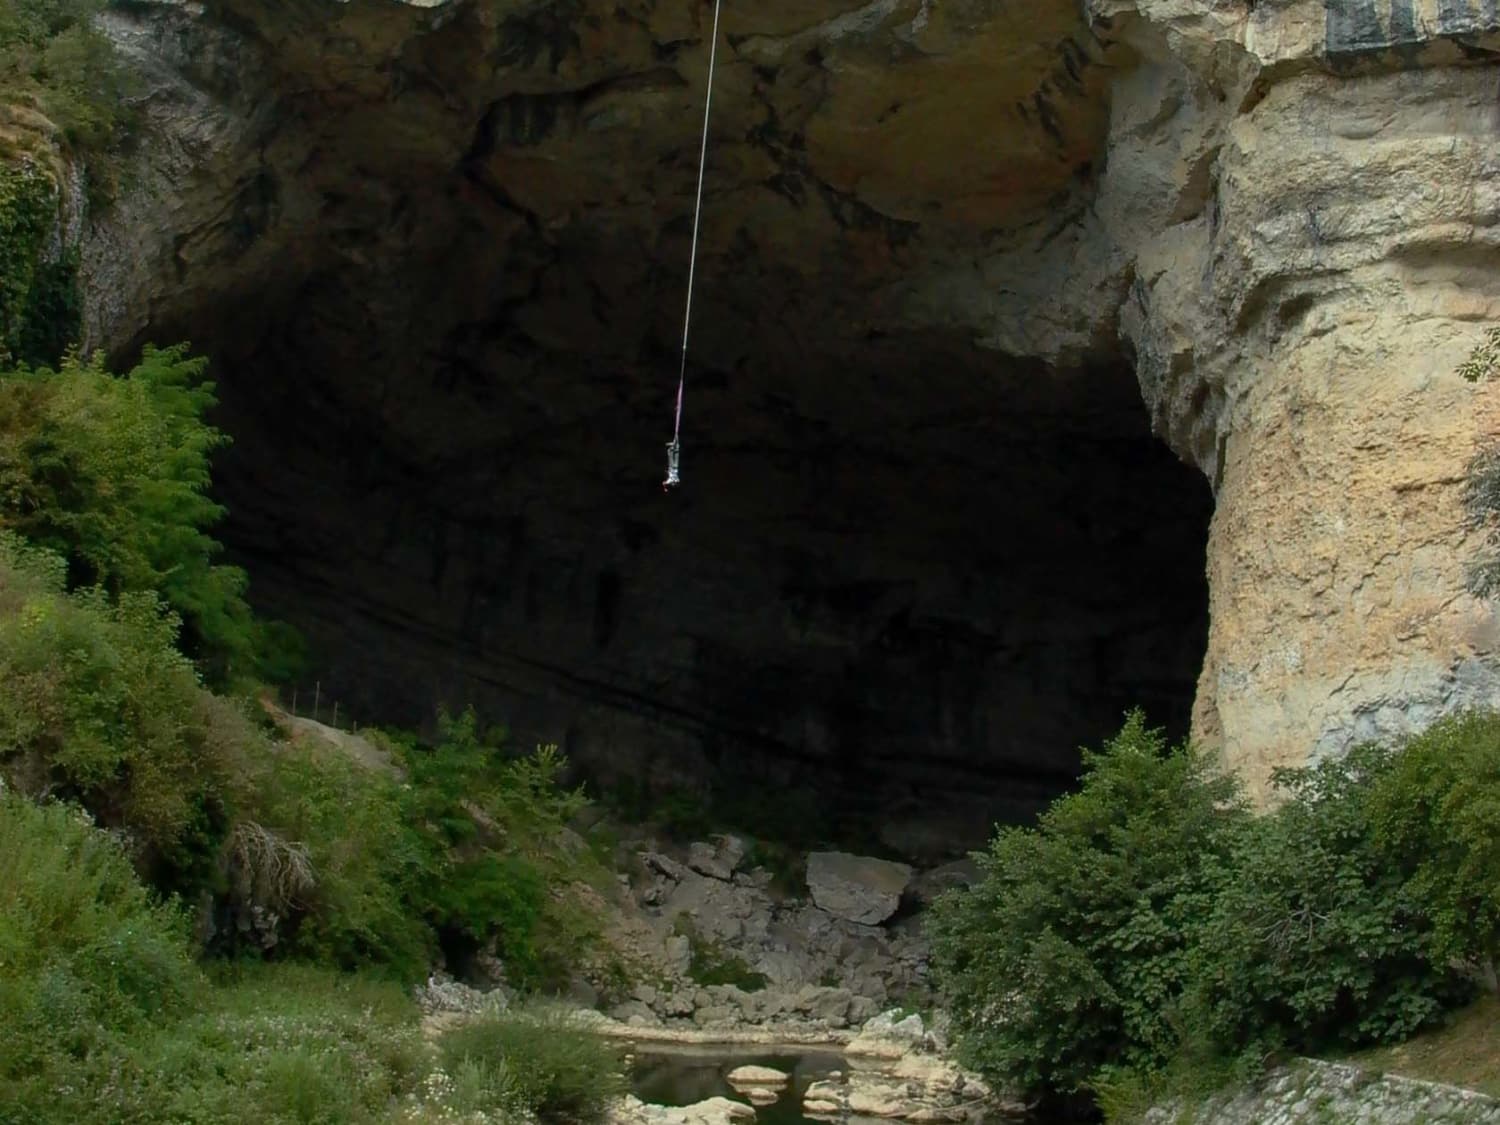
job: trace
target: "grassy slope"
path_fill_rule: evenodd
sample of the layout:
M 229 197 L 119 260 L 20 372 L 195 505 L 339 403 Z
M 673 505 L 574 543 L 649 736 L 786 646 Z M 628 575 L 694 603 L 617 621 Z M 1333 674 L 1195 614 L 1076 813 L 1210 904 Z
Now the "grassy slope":
M 1371 1070 L 1476 1089 L 1490 1096 L 1500 1098 L 1500 998 L 1487 997 L 1464 1009 L 1448 1027 L 1421 1035 L 1396 1046 L 1369 1050 L 1350 1057 L 1348 1061 Z

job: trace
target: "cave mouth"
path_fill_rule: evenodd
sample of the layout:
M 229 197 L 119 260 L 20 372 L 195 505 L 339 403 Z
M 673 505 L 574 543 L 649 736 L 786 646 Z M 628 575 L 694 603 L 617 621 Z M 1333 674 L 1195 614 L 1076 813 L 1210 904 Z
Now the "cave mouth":
M 395 363 L 381 334 L 353 329 L 303 290 L 281 308 L 237 303 L 233 323 L 276 327 L 235 336 L 200 310 L 198 343 L 215 359 L 222 425 L 235 439 L 218 468 L 231 556 L 248 569 L 256 608 L 296 625 L 309 640 L 313 667 L 298 692 L 361 722 L 430 726 L 436 708 L 472 706 L 509 729 L 514 747 L 558 743 L 596 792 L 634 808 L 701 810 L 713 821 L 933 861 L 981 844 L 996 822 L 1022 822 L 1077 780 L 1080 746 L 1099 744 L 1134 706 L 1175 735 L 1185 735 L 1208 626 L 1204 555 L 1212 500 L 1204 480 L 1153 437 L 1130 367 L 1111 360 L 1063 371 L 935 338 L 869 338 L 855 354 L 777 358 L 691 373 L 684 435 L 683 488 L 666 496 L 659 487 L 676 373 L 668 361 L 624 366 L 574 355 L 521 379 L 488 349 L 502 332 L 470 332 Z

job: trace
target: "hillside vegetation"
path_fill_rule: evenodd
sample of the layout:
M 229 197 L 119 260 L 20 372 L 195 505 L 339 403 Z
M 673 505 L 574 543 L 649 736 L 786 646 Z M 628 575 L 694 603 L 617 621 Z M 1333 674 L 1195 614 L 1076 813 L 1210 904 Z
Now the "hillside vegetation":
M 598 925 L 573 887 L 603 881 L 603 869 L 565 830 L 584 798 L 559 784 L 566 763 L 551 748 L 515 755 L 470 713 L 441 717 L 435 744 L 402 734 L 373 735 L 394 767 L 378 769 L 323 744 L 283 742 L 249 694 L 276 661 L 274 639 L 247 608 L 244 575 L 220 563 L 211 527 L 223 512 L 207 498 L 210 453 L 226 439 L 202 419 L 215 400 L 202 363 L 180 349 L 150 350 L 123 376 L 70 357 L 58 368 L 0 370 L 0 956 L 0 1122 L 48 1122 L 440 1120 L 450 1112 L 499 1121 L 548 1108 L 585 1120 L 619 1083 L 617 1060 L 591 1038 L 543 1014 L 498 1015 L 430 1044 L 417 1031 L 417 1012 L 404 987 L 425 978 L 441 955 L 453 963 L 483 952 L 522 994 L 562 985 L 592 953 Z
M 1278 774 L 1281 804 L 1267 815 L 1252 815 L 1234 783 L 1188 745 L 1171 747 L 1137 715 L 1098 753 L 1088 756 L 1081 790 L 1056 802 L 1035 827 L 1004 830 L 981 857 L 982 881 L 941 901 L 932 926 L 938 975 L 955 1016 L 964 1061 L 1043 1100 L 1097 1102 L 1115 1119 L 1128 1120 L 1156 1098 L 1251 1078 L 1275 1062 L 1297 1055 L 1339 1055 L 1360 1047 L 1395 1044 L 1442 1024 L 1480 992 L 1494 994 L 1500 933 L 1500 716 L 1476 714 L 1446 719 L 1401 747 L 1364 746 L 1341 759 Z

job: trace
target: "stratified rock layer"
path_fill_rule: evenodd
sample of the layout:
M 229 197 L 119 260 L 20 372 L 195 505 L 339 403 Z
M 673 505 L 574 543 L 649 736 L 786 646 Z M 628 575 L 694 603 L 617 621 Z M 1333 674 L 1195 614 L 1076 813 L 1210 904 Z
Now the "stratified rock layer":
M 1212 624 L 1195 710 L 1195 730 L 1265 797 L 1272 769 L 1421 728 L 1443 713 L 1500 700 L 1493 660 L 1495 624 L 1492 606 L 1465 593 L 1465 570 L 1475 551 L 1460 505 L 1465 468 L 1478 443 L 1496 435 L 1495 392 L 1462 384 L 1454 370 L 1498 313 L 1495 70 L 1470 64 L 1499 43 L 1494 6 L 1341 3 L 1094 5 L 1144 57 L 1141 74 L 1177 92 L 1160 102 L 1161 120 L 1145 137 L 1114 139 L 1126 152 L 1188 136 L 1213 156 L 1200 209 L 1137 244 L 1135 281 L 1121 320 L 1159 429 L 1213 477 L 1217 503 L 1208 552 Z M 1218 100 L 1217 121 L 1206 134 L 1192 124 Z

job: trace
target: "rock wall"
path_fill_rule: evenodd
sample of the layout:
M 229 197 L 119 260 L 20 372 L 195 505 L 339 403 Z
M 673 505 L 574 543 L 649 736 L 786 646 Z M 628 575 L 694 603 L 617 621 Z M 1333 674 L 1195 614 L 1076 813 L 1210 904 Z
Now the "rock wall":
M 1151 1110 L 1145 1118 L 1148 1125 L 1293 1125 L 1306 1122 L 1358 1122 L 1364 1125 L 1489 1125 L 1500 1120 L 1500 1103 L 1475 1091 L 1394 1076 L 1373 1074 L 1352 1066 L 1305 1060 L 1293 1066 L 1277 1070 L 1253 1088 L 1220 1095 L 1194 1106 L 1171 1105 Z
M 1454 372 L 1497 313 L 1495 135 L 1500 125 L 1496 70 L 1486 61 L 1499 41 L 1493 4 L 1338 3 L 1093 5 L 1096 17 L 1141 54 L 1141 73 L 1174 90 L 1145 136 L 1114 134 L 1115 152 L 1192 140 L 1178 176 L 1208 167 L 1197 209 L 1139 242 L 1122 325 L 1158 430 L 1212 476 L 1217 500 L 1208 553 L 1212 624 L 1193 728 L 1265 797 L 1271 771 L 1372 738 L 1399 736 L 1457 708 L 1500 701 L 1493 661 L 1495 625 L 1492 607 L 1465 594 L 1464 575 L 1474 547 L 1459 504 L 1465 467 L 1478 442 L 1496 435 L 1493 389 L 1466 386 Z M 1213 128 L 1200 129 L 1203 105 L 1215 107 Z
M 934 808 L 982 833 L 998 810 L 1020 816 L 1068 781 L 1078 745 L 1107 731 L 1132 700 L 1174 719 L 1197 681 L 1192 727 L 1265 798 L 1273 768 L 1415 728 L 1456 707 L 1500 700 L 1492 609 L 1463 590 L 1473 540 L 1459 510 L 1464 467 L 1478 442 L 1500 431 L 1496 394 L 1452 373 L 1496 313 L 1497 10 L 1485 0 L 1151 0 L 777 3 L 729 11 L 714 128 L 685 471 L 693 488 L 674 509 L 648 494 L 670 405 L 706 48 L 705 7 L 681 1 L 222 2 L 210 8 L 162 0 L 111 11 L 108 29 L 149 80 L 132 190 L 85 240 L 91 339 L 123 350 L 141 339 L 191 336 L 215 355 L 236 452 L 223 466 L 233 542 L 264 602 L 309 631 L 331 690 L 371 717 L 417 718 L 434 698 L 478 703 L 609 771 L 695 783 L 750 762 L 774 785 L 820 773 L 824 792 L 862 794 L 861 810 Z M 1205 500 L 1148 441 L 1141 399 L 1153 430 L 1210 483 L 1215 501 L 1204 563 Z M 1203 656 L 1202 572 L 1206 569 L 1212 612 Z

